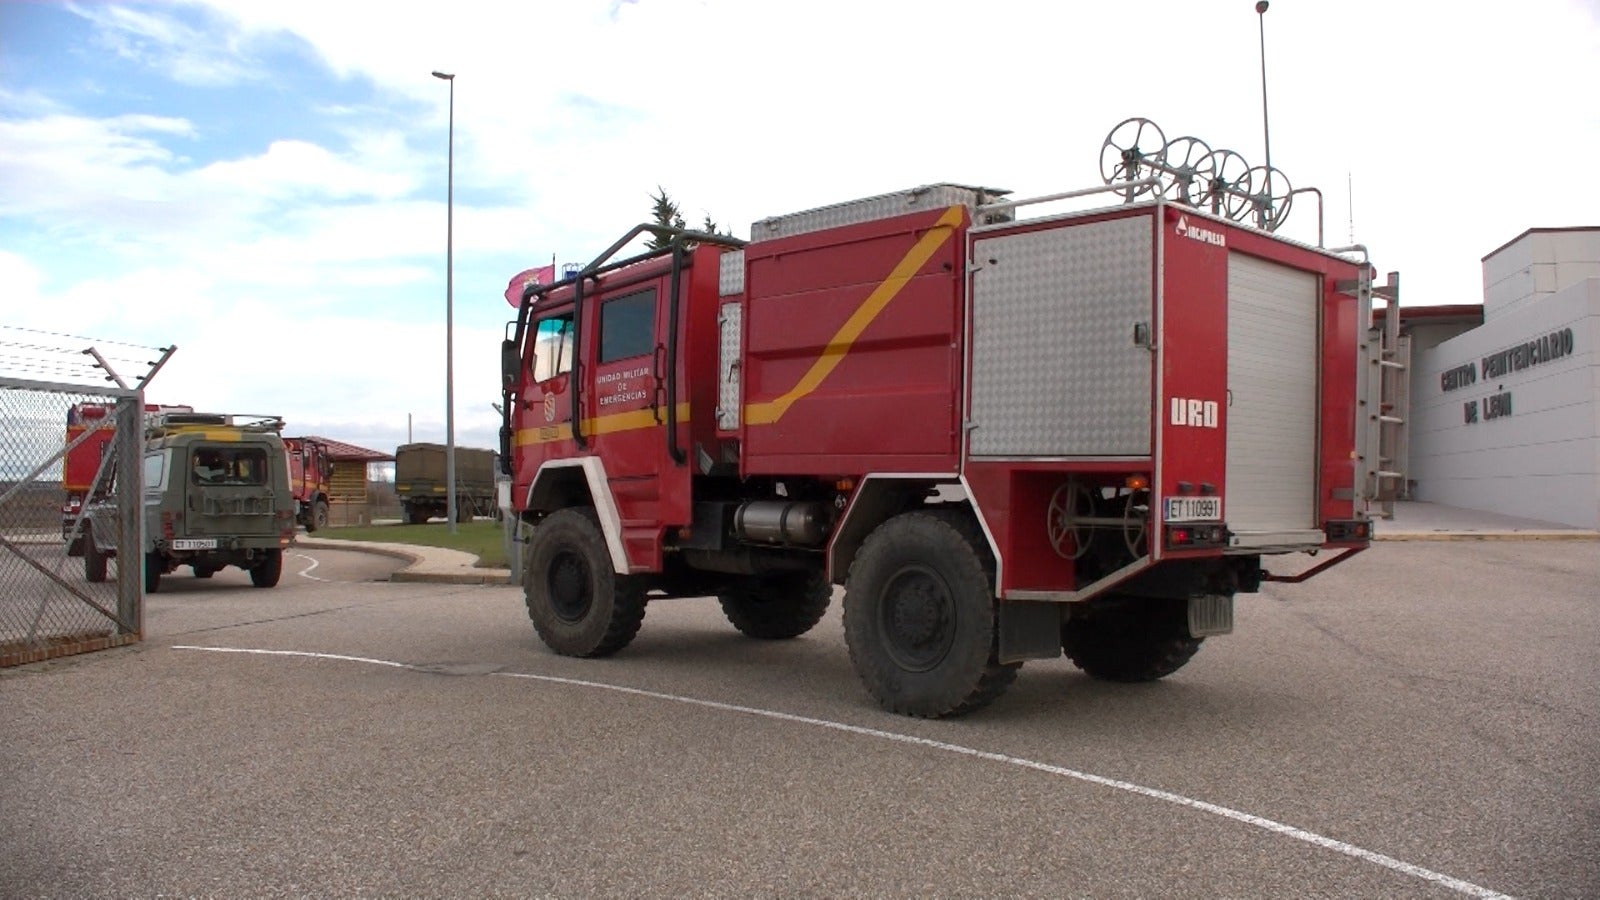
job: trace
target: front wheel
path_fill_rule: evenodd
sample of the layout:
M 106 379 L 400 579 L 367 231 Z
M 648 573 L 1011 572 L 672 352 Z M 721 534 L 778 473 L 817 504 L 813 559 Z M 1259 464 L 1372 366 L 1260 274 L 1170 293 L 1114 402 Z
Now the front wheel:
M 852 663 L 868 690 L 884 708 L 897 713 L 930 718 L 963 714 L 992 702 L 1013 681 L 1020 664 L 1000 664 L 994 596 L 984 562 L 972 540 L 945 516 L 915 511 L 889 520 L 869 535 L 851 567 L 844 608 L 845 635 Z
M 523 578 L 527 612 L 541 640 L 558 654 L 580 657 L 601 657 L 615 653 L 632 641 L 642 624 L 646 603 L 644 585 L 637 579 L 615 573 L 604 536 L 593 510 L 572 508 L 554 512 L 535 527 L 529 539 Z
M 256 588 L 269 588 L 275 586 L 279 581 L 281 575 L 283 560 L 283 554 L 281 550 L 269 550 L 265 555 L 264 559 L 249 570 L 252 583 Z
M 742 633 L 753 638 L 771 640 L 791 639 L 806 633 L 819 622 L 831 602 L 832 586 L 821 570 L 813 572 L 788 572 L 750 578 L 718 594 L 718 599 L 726 617 Z
M 107 577 L 107 557 L 97 548 L 92 530 L 85 529 L 82 539 L 85 579 L 91 583 L 103 583 Z
M 327 501 L 318 500 L 314 502 L 312 514 L 307 525 L 307 532 L 314 532 L 327 527 L 329 514 Z
M 1141 599 L 1115 596 L 1090 607 L 1062 625 L 1062 642 L 1065 653 L 1077 667 L 1093 678 L 1114 682 L 1137 683 L 1158 680 L 1181 669 L 1198 651 L 1203 639 L 1189 636 L 1187 620 L 1187 601 L 1182 599 Z
M 144 558 L 144 588 L 146 594 L 156 593 L 159 589 L 161 579 L 164 569 L 164 560 L 157 552 L 147 552 Z

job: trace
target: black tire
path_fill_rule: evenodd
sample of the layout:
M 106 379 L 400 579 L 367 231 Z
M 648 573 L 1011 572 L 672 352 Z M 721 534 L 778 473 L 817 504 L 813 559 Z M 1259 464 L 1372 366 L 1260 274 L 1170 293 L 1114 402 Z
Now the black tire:
M 831 601 L 832 585 L 821 570 L 813 572 L 786 572 L 753 577 L 718 594 L 718 600 L 726 617 L 741 633 L 753 638 L 768 640 L 790 639 L 805 634 L 817 624 L 825 613 Z
M 253 585 L 258 588 L 270 588 L 276 586 L 280 580 L 283 561 L 283 550 L 269 550 L 263 560 L 249 570 L 251 580 Z
M 306 526 L 308 534 L 327 527 L 329 510 L 326 501 L 316 500 L 313 505 L 312 514 Z
M 644 585 L 640 580 L 614 572 L 604 537 L 593 510 L 572 508 L 554 512 L 533 529 L 526 553 L 524 571 L 524 594 L 529 617 L 544 644 L 561 655 L 592 658 L 614 654 L 633 640 L 642 623 L 646 605 Z
M 999 664 L 995 599 L 984 556 L 956 522 L 936 512 L 911 512 L 892 518 L 869 534 L 851 568 L 844 606 L 845 636 L 852 663 L 869 692 L 885 708 L 895 713 L 932 718 L 964 714 L 994 701 L 1014 679 L 1021 663 Z
M 144 565 L 144 589 L 146 594 L 152 594 L 158 592 L 164 567 L 164 561 L 158 553 L 150 552 L 145 554 Z
M 407 508 L 407 517 L 410 524 L 417 525 L 426 524 L 430 517 L 429 512 L 426 508 L 419 506 L 412 506 Z
M 1095 679 L 1125 683 L 1139 683 L 1157 680 L 1178 671 L 1196 654 L 1203 640 L 1188 635 L 1187 602 L 1181 599 L 1142 599 L 1114 597 L 1063 623 L 1062 640 L 1064 652 L 1078 668 Z
M 99 549 L 95 543 L 92 530 L 85 528 L 82 541 L 85 577 L 86 581 L 92 583 L 102 583 L 106 581 L 107 575 L 107 558 Z
M 193 576 L 198 579 L 207 579 L 212 577 L 217 571 L 216 567 L 201 565 L 193 565 Z
M 461 524 L 470 523 L 474 517 L 474 511 L 470 502 L 458 498 L 456 513 L 456 523 Z

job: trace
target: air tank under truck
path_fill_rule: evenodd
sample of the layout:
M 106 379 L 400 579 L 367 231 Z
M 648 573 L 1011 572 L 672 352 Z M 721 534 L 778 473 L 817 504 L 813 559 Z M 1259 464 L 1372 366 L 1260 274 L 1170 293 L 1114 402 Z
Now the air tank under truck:
M 558 654 L 598 658 L 624 649 L 640 628 L 648 601 L 715 595 L 731 624 L 754 639 L 792 639 L 816 625 L 840 587 L 849 658 L 867 690 L 886 709 L 917 716 L 957 715 L 998 698 L 1026 660 L 1066 656 L 1092 677 L 1129 682 L 1159 679 L 1183 667 L 1206 639 L 1232 631 L 1235 599 L 1269 580 L 1301 580 L 1368 546 L 1358 384 L 1370 314 L 1370 266 L 1191 206 L 1155 199 L 1066 214 L 1026 216 L 1035 206 L 989 189 L 942 184 L 761 220 L 749 241 L 640 225 L 576 275 L 551 285 L 528 285 L 504 350 L 502 456 L 528 537 L 522 560 L 527 611 L 540 638 Z M 1283 555 L 1321 554 L 1308 573 L 1272 575 Z M 652 230 L 669 246 L 621 259 L 621 247 Z

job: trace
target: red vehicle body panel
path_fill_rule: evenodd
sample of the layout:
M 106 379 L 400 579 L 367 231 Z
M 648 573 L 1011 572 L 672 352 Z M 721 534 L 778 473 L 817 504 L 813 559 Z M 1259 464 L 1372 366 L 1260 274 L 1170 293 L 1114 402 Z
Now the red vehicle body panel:
M 855 475 L 870 472 L 955 472 L 957 464 L 960 409 L 956 388 L 961 378 L 962 269 L 967 217 L 964 207 L 951 207 L 753 244 L 746 248 L 747 296 L 745 301 L 743 471 L 752 474 L 815 474 Z
M 1161 542 L 1161 498 L 1203 490 L 1228 497 L 1229 257 L 1250 256 L 1316 277 L 1315 525 L 1357 516 L 1354 463 L 1359 302 L 1336 287 L 1359 274 L 1357 263 L 1178 206 L 1146 204 L 1074 216 L 974 229 L 966 206 L 943 207 L 752 242 L 743 248 L 743 292 L 723 295 L 719 283 L 720 247 L 702 246 L 690 251 L 680 277 L 676 327 L 676 459 L 666 429 L 672 261 L 657 257 L 586 280 L 575 358 L 586 361 L 579 413 L 585 445 L 574 442 L 571 425 L 572 371 L 535 383 L 525 355 L 509 413 L 514 501 L 521 508 L 543 466 L 596 456 L 603 464 L 630 572 L 661 572 L 666 544 L 694 523 L 697 480 L 709 464 L 736 460 L 739 479 L 807 478 L 822 483 L 857 482 L 869 475 L 924 475 L 934 482 L 965 484 L 1000 563 L 998 594 L 1073 592 L 1084 576 L 1046 531 L 1052 496 L 1070 476 L 1108 491 L 1136 481 L 1150 488 L 1148 562 L 1223 554 L 1222 546 L 1176 551 Z M 972 402 L 972 282 L 967 255 L 977 238 L 1137 218 L 1148 220 L 1151 252 L 1149 441 L 1140 452 L 1101 457 L 975 458 L 963 423 Z M 653 350 L 600 363 L 606 302 L 655 291 Z M 743 405 L 737 428 L 718 429 L 720 306 L 741 306 L 738 369 Z M 527 324 L 530 336 L 540 320 L 572 314 L 575 287 L 565 282 L 540 295 Z M 1213 402 L 1215 413 L 1205 428 L 1172 420 L 1173 399 Z M 1175 224 L 1186 215 L 1222 237 L 1216 242 L 1181 238 Z M 721 481 L 724 502 L 742 501 L 732 478 Z

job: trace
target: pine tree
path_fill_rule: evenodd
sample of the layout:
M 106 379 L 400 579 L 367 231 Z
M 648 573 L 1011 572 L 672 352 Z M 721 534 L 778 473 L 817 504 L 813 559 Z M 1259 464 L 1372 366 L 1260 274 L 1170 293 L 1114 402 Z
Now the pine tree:
M 656 225 L 669 228 L 684 229 L 685 223 L 678 206 L 666 193 L 664 189 L 658 185 L 657 193 L 651 195 L 653 220 Z M 670 237 L 657 231 L 645 245 L 652 250 L 662 249 L 670 245 Z

